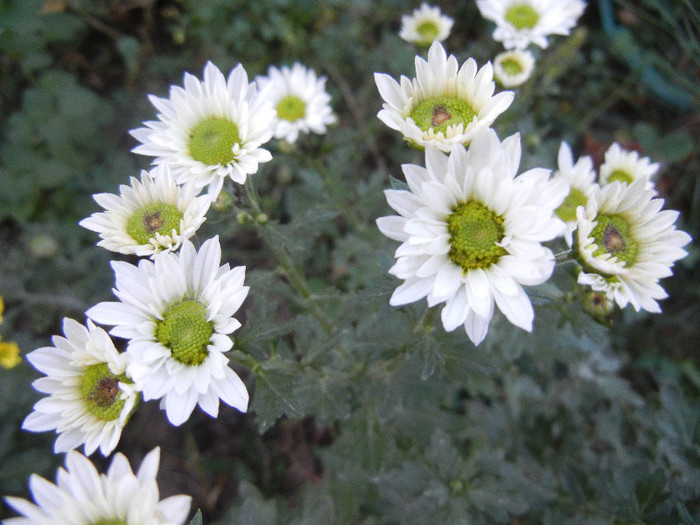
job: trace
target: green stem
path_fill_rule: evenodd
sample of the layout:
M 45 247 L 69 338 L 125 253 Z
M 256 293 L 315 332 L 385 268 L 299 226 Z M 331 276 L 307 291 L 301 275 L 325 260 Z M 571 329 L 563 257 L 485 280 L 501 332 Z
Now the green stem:
M 556 264 L 562 264 L 575 261 L 572 250 L 567 250 L 569 251 L 560 252 L 556 254 L 555 255 L 555 260 Z
M 332 325 L 315 303 L 313 299 L 311 290 L 305 278 L 298 270 L 285 248 L 270 241 L 270 236 L 267 232 L 270 226 L 255 221 L 254 223 L 261 233 L 261 237 L 275 257 L 280 267 L 287 277 L 291 285 L 303 299 L 309 311 L 328 334 L 332 329 Z M 248 177 L 245 186 L 248 201 L 256 216 L 263 213 L 261 208 L 259 199 L 251 181 L 251 177 Z

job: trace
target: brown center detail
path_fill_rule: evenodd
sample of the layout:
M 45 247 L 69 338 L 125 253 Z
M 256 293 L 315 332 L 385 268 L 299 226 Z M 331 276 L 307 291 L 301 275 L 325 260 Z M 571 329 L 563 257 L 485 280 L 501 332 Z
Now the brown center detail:
M 611 254 L 615 254 L 622 252 L 626 249 L 626 243 L 623 237 L 612 224 L 608 224 L 604 232 L 603 237 L 605 249 Z
M 433 127 L 438 126 L 444 123 L 452 118 L 452 115 L 449 113 L 444 105 L 436 105 L 433 110 L 433 113 L 431 121 Z
M 161 219 L 161 211 L 157 211 L 153 213 L 148 213 L 144 215 L 143 220 L 144 228 L 149 232 L 154 232 L 160 229 L 165 222 Z
M 101 379 L 96 389 L 92 391 L 88 397 L 93 402 L 100 407 L 105 408 L 111 407 L 115 401 L 119 391 L 117 378 L 108 376 Z

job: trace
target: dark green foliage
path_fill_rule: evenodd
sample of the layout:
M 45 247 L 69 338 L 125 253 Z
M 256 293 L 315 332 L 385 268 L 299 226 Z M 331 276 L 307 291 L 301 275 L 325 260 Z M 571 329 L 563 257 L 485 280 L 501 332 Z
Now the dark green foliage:
M 94 246 L 97 236 L 76 223 L 97 210 L 92 193 L 115 192 L 150 161 L 128 152 L 136 144 L 127 131 L 156 116 L 145 95 L 167 96 L 169 84 L 181 85 L 184 71 L 199 75 L 208 59 L 225 72 L 242 62 L 251 80 L 272 65 L 306 64 L 325 76 L 339 122 L 326 135 L 302 137 L 292 149 L 269 143 L 274 158 L 244 186 L 228 187 L 234 205 L 229 211 L 210 211 L 197 240 L 220 234 L 226 262 L 247 267 L 246 282 L 252 289 L 240 313 L 231 360 L 251 390 L 250 412 L 244 416 L 223 405 L 218 420 L 198 413 L 179 429 L 169 426 L 155 406 L 127 427 L 118 450 L 139 455 L 160 444 L 166 473 L 161 476 L 161 496 L 183 493 L 194 495 L 190 524 L 448 523 L 461 524 L 694 524 L 700 522 L 700 396 L 697 248 L 674 268 L 675 276 L 662 282 L 669 294 L 660 316 L 616 312 L 606 325 L 594 321 L 573 299 L 574 272 L 560 264 L 550 283 L 528 290 L 536 312 L 534 332 L 522 332 L 496 313 L 485 341 L 475 349 L 461 329 L 446 334 L 438 314 L 421 302 L 394 309 L 388 302 L 399 281 L 387 274 L 397 244 L 380 235 L 374 219 L 390 213 L 382 190 L 405 189 L 400 164 L 423 163 L 423 157 L 375 118 L 382 103 L 372 76 L 376 72 L 412 76 L 416 49 L 397 38 L 401 15 L 414 7 L 398 1 L 238 1 L 54 2 L 9 0 L 0 4 L 0 293 L 6 302 L 2 340 L 17 340 L 24 353 L 48 344 L 66 315 L 83 322 L 85 309 L 112 296 L 113 276 L 108 261 L 121 258 Z M 518 131 L 524 140 L 521 171 L 536 166 L 555 168 L 560 141 L 569 141 L 577 157 L 589 153 L 598 163 L 612 140 L 637 149 L 664 165 L 658 188 L 670 207 L 680 210 L 679 227 L 697 237 L 700 205 L 698 135 L 698 9 L 691 0 L 590 2 L 580 26 L 539 53 L 537 78 L 517 92 L 515 104 L 494 124 L 501 138 Z M 52 481 L 62 458 L 52 455 L 53 436 L 23 432 L 20 424 L 38 397 L 29 384 L 38 376 L 26 361 L 14 370 L 0 369 L 0 487 L 3 495 L 27 496 L 26 479 L 34 471 Z M 462 60 L 472 55 L 481 66 L 500 50 L 472 2 L 440 6 L 455 19 L 455 30 L 444 46 Z

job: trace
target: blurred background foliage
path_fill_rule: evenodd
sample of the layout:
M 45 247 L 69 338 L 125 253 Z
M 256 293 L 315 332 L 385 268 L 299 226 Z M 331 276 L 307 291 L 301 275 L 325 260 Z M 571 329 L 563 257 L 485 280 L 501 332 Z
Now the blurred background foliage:
M 145 403 L 131 420 L 119 446 L 135 466 L 153 446 L 162 446 L 161 494 L 190 493 L 206 523 L 307 524 L 329 523 L 700 524 L 700 411 L 698 250 L 694 244 L 663 285 L 670 294 L 659 316 L 623 311 L 597 323 L 571 297 L 572 269 L 559 266 L 552 282 L 532 292 L 537 324 L 530 335 L 495 317 L 485 343 L 474 349 L 461 330 L 447 335 L 423 302 L 394 310 L 387 302 L 397 283 L 388 273 L 395 244 L 379 235 L 373 220 L 389 213 L 382 193 L 405 162 L 422 163 L 422 157 L 376 119 L 381 102 L 372 77 L 375 71 L 412 76 L 416 49 L 397 38 L 401 17 L 419 4 L 393 0 L 210 0 L 0 0 L 0 293 L 6 302 L 1 337 L 18 342 L 24 353 L 48 344 L 66 315 L 82 321 L 87 307 L 111 297 L 113 255 L 95 246 L 96 236 L 76 223 L 98 209 L 91 194 L 116 191 L 149 162 L 130 153 L 135 144 L 127 132 L 156 115 L 145 94 L 164 96 L 186 71 L 199 76 L 207 59 L 225 72 L 242 62 L 252 80 L 273 65 L 289 65 L 298 60 L 326 76 L 339 122 L 325 137 L 307 137 L 291 150 L 271 143 L 274 159 L 253 176 L 259 200 L 257 209 L 244 208 L 242 188 L 231 188 L 233 208 L 211 211 L 199 240 L 219 233 L 229 263 L 246 265 L 251 293 L 239 315 L 243 322 L 230 358 L 252 392 L 251 411 L 244 415 L 224 406 L 216 421 L 198 411 L 182 428 L 172 428 L 154 403 Z M 501 137 L 519 130 L 524 144 L 522 167 L 556 167 L 556 153 L 563 139 L 598 163 L 613 140 L 663 164 L 657 187 L 670 208 L 681 210 L 678 226 L 697 238 L 700 227 L 700 148 L 700 10 L 693 0 L 592 0 L 572 36 L 555 38 L 539 55 L 537 73 L 495 125 Z M 21 432 L 20 424 L 38 397 L 28 385 L 38 374 L 25 362 L 13 370 L 0 370 L 0 492 L 27 497 L 26 478 L 34 471 L 52 480 L 61 458 L 52 454 L 54 436 Z M 463 60 L 472 55 L 481 66 L 501 50 L 472 2 L 443 2 L 441 8 L 456 21 L 445 48 Z M 109 463 L 97 455 L 92 459 L 103 468 Z M 12 515 L 3 503 L 0 517 Z

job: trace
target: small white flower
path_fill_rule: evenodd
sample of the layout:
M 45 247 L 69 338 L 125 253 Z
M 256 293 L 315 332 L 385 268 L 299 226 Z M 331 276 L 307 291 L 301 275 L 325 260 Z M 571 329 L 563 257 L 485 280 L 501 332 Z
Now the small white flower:
M 647 177 L 647 182 L 646 189 L 653 190 L 654 185 L 651 179 L 659 170 L 659 163 L 651 163 L 649 158 L 645 157 L 640 157 L 636 151 L 627 151 L 620 147 L 617 143 L 613 143 L 605 154 L 605 161 L 600 167 L 600 185 L 606 185 L 615 180 L 628 184 L 639 178 Z
M 629 302 L 637 311 L 641 309 L 654 313 L 661 311 L 656 300 L 668 297 L 665 291 L 658 283 L 659 279 L 672 275 L 671 268 L 674 262 L 688 254 L 682 248 L 692 240 L 688 234 L 675 228 L 678 212 L 671 210 L 660 211 L 664 203 L 663 199 L 654 198 L 654 192 L 645 188 L 647 181 L 643 176 L 629 185 L 615 181 L 595 191 L 590 197 L 586 206 L 577 208 L 578 227 L 574 234 L 574 256 L 584 267 L 578 278 L 579 283 L 591 286 L 593 290 L 606 292 L 623 309 Z
M 35 474 L 30 475 L 29 484 L 35 503 L 16 497 L 5 497 L 6 503 L 22 516 L 4 520 L 3 525 L 87 525 L 105 523 L 122 523 L 126 525 L 182 525 L 186 521 L 191 505 L 191 497 L 186 495 L 175 495 L 159 501 L 159 491 L 156 479 L 160 457 L 160 448 L 155 448 L 145 456 L 135 476 L 126 457 L 119 452 L 114 456 L 106 474 L 100 474 L 88 458 L 75 451 L 68 452 L 65 459 L 65 468 L 58 468 L 56 485 Z
M 248 175 L 257 172 L 259 164 L 271 160 L 271 154 L 261 146 L 272 138 L 272 125 L 275 113 L 265 94 L 259 92 L 254 82 L 249 84 L 246 71 L 240 63 L 226 78 L 214 64 L 210 62 L 205 65 L 203 82 L 187 72 L 184 76 L 184 88 L 172 85 L 169 98 L 160 98 L 150 94 L 149 99 L 159 112 L 157 121 L 146 121 L 144 127 L 132 130 L 130 134 L 142 143 L 131 151 L 137 153 L 155 157 L 154 164 L 169 164 L 177 184 L 194 184 L 199 192 L 207 185 L 210 199 L 214 200 L 221 190 L 224 180 L 228 177 L 237 183 L 244 183 Z
M 562 142 L 558 153 L 558 170 L 553 177 L 565 180 L 569 186 L 569 192 L 563 203 L 555 210 L 556 214 L 567 224 L 567 230 L 564 235 L 567 245 L 572 246 L 572 233 L 577 226 L 576 210 L 580 205 L 585 207 L 592 194 L 598 186 L 595 180 L 596 174 L 593 168 L 593 159 L 589 156 L 580 157 L 574 164 L 571 148 L 566 142 Z
M 130 186 L 119 185 L 120 194 L 102 193 L 93 195 L 94 200 L 106 211 L 95 213 L 79 222 L 80 225 L 99 234 L 102 240 L 96 243 L 106 249 L 124 254 L 134 254 L 138 256 L 152 256 L 162 250 L 169 251 L 176 250 L 184 240 L 192 237 L 204 221 L 211 202 L 207 196 L 195 197 L 197 190 L 193 185 L 181 187 L 176 184 L 167 165 L 154 167 L 150 172 L 142 171 L 140 180 L 130 177 Z
M 476 0 L 477 5 L 483 17 L 495 23 L 496 27 L 493 33 L 493 39 L 502 43 L 506 49 L 526 49 L 531 43 L 545 49 L 548 45 L 547 36 L 552 35 L 568 35 L 570 31 L 575 25 L 586 7 L 586 3 L 582 0 Z
M 494 60 L 494 76 L 496 81 L 502 86 L 506 88 L 510 88 L 519 86 L 525 83 L 531 76 L 534 70 L 535 60 L 534 55 L 529 51 L 516 49 L 498 54 Z
M 534 315 L 533 308 L 522 286 L 540 284 L 548 279 L 554 267 L 553 253 L 540 244 L 561 234 L 564 224 L 554 216 L 554 210 L 566 196 L 567 185 L 563 180 L 549 181 L 549 170 L 535 168 L 516 177 L 521 155 L 520 138 L 517 134 L 507 138 L 501 143 L 493 130 L 487 129 L 477 134 L 468 150 L 458 146 L 448 156 L 431 147 L 425 147 L 426 168 L 404 164 L 403 169 L 410 191 L 386 190 L 387 202 L 401 215 L 378 218 L 377 224 L 383 234 L 402 243 L 395 252 L 397 260 L 390 273 L 405 281 L 393 293 L 389 304 L 403 305 L 426 297 L 430 307 L 445 302 L 441 319 L 446 330 L 451 331 L 462 324 L 473 344 L 479 344 L 486 335 L 495 304 L 511 323 L 525 330 L 531 331 Z
M 444 49 L 438 41 L 430 46 L 427 61 L 417 55 L 415 59 L 416 77 L 411 80 L 403 75 L 400 79 L 400 84 L 387 74 L 375 72 L 375 82 L 385 102 L 377 117 L 390 128 L 401 132 L 410 144 L 421 149 L 430 144 L 447 153 L 456 145 L 468 145 L 478 131 L 489 127 L 499 115 L 507 109 L 513 101 L 514 93 L 510 91 L 494 94 L 493 68 L 490 62 L 478 69 L 475 60 L 470 57 L 460 68 L 456 58 L 452 55 L 448 58 Z
M 283 139 L 290 144 L 296 142 L 299 133 L 307 133 L 326 134 L 326 126 L 335 123 L 336 118 L 330 106 L 331 97 L 325 90 L 326 77 L 318 77 L 312 68 L 307 68 L 298 62 L 293 64 L 291 69 L 285 66 L 280 69 L 270 66 L 266 77 L 257 77 L 256 81 L 262 92 L 268 90 L 268 99 L 276 110 L 277 114 L 274 124 L 274 138 Z
M 431 45 L 434 41 L 440 42 L 446 39 L 449 35 L 453 25 L 453 19 L 441 13 L 439 7 L 435 7 L 423 2 L 419 9 L 415 9 L 411 15 L 403 15 L 401 28 L 399 33 L 399 37 L 408 42 L 427 47 Z
M 124 262 L 112 262 L 116 280 L 115 294 L 121 301 L 99 303 L 85 313 L 97 322 L 114 327 L 109 333 L 129 340 L 126 352 L 131 358 L 127 371 L 146 400 L 161 399 L 160 405 L 173 425 L 179 425 L 187 420 L 197 404 L 208 414 L 217 418 L 220 400 L 245 413 L 248 403 L 248 393 L 243 382 L 229 366 L 225 353 L 232 348 L 233 342 L 229 335 L 241 325 L 233 316 L 247 295 L 249 288 L 243 285 L 246 267 L 229 268 L 228 263 L 220 266 L 221 250 L 217 236 L 204 242 L 198 252 L 189 240 L 184 241 L 178 253 L 164 252 L 155 256 L 153 260 L 141 260 L 137 266 Z
M 139 396 L 126 372 L 128 357 L 116 350 L 111 339 L 105 331 L 88 320 L 87 327 L 66 317 L 63 322 L 64 337 L 55 336 L 51 339 L 55 347 L 43 347 L 29 353 L 26 357 L 32 365 L 46 376 L 35 380 L 32 385 L 38 391 L 49 395 L 37 401 L 32 412 L 24 420 L 22 428 L 36 433 L 54 430 L 59 434 L 54 447 L 55 453 L 63 453 L 84 444 L 85 454 L 90 455 L 98 448 L 105 457 L 112 452 L 118 443 L 123 429 L 134 409 Z

